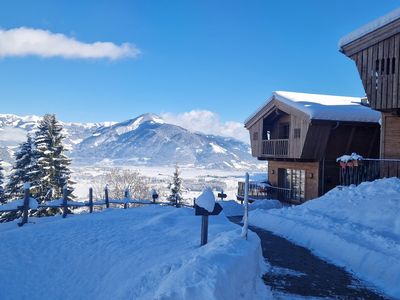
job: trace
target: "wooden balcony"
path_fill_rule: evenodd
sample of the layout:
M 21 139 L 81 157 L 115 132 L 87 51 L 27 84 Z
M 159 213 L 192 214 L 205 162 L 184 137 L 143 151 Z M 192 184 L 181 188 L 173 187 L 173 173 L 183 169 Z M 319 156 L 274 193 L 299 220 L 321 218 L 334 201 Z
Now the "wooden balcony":
M 289 140 L 287 139 L 272 139 L 270 140 L 263 140 L 262 143 L 262 156 L 265 157 L 288 157 L 289 153 Z

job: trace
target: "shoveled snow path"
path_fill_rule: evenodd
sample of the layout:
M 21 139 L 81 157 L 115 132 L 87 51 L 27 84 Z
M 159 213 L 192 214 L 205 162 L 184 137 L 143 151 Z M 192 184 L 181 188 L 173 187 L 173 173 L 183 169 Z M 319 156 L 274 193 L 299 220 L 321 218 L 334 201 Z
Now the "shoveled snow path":
M 247 242 L 240 238 L 240 229 L 222 216 L 210 217 L 210 229 L 209 244 L 203 247 L 199 247 L 200 218 L 193 215 L 193 209 L 152 206 L 125 210 L 112 209 L 99 213 L 69 216 L 65 220 L 58 217 L 35 219 L 36 224 L 28 224 L 22 228 L 17 228 L 15 223 L 0 224 L 0 250 L 2 261 L 0 272 L 0 299 L 267 299 L 270 294 L 268 289 L 262 283 L 261 276 L 265 269 L 258 237 L 253 233 Z

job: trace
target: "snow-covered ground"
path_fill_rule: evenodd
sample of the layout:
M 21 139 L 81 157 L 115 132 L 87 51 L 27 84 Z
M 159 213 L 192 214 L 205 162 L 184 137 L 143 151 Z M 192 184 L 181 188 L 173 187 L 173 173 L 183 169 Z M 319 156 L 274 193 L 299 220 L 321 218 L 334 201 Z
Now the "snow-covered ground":
M 218 201 L 218 202 L 223 208 L 223 214 L 228 217 L 235 216 L 243 216 L 244 214 L 244 206 L 238 202 L 234 200 L 229 200 L 225 201 Z M 249 203 L 249 211 L 257 209 L 263 209 L 267 210 L 271 209 L 282 208 L 283 206 L 281 202 L 277 200 L 257 200 L 252 203 Z
M 36 219 L 31 217 L 30 223 L 20 228 L 13 222 L 0 224 L 0 249 L 1 257 L 0 280 L 0 299 L 267 299 L 271 297 L 270 291 L 263 283 L 261 277 L 267 268 L 262 256 L 260 242 L 256 234 L 250 232 L 248 241 L 240 237 L 240 227 L 228 221 L 223 215 L 210 217 L 209 234 L 209 244 L 199 248 L 200 228 L 200 217 L 194 215 L 193 209 L 155 206 L 127 209 L 109 209 L 99 213 L 72 215 L 63 220 L 60 216 Z
M 180 167 L 181 175 L 183 182 L 183 197 L 186 199 L 192 199 L 198 196 L 205 186 L 209 186 L 213 187 L 215 192 L 218 189 L 223 189 L 229 199 L 235 199 L 238 187 L 238 181 L 244 180 L 245 171 L 233 171 L 213 169 L 206 169 L 190 167 Z M 157 190 L 161 197 L 169 194 L 168 183 L 172 180 L 172 176 L 174 171 L 174 167 L 146 167 L 148 166 L 134 167 L 130 166 L 124 168 L 140 172 L 138 173 L 148 178 L 153 182 L 150 187 Z M 72 176 L 74 181 L 76 181 L 75 190 L 75 195 L 80 199 L 87 199 L 89 187 L 93 187 L 93 185 L 99 177 L 105 174 L 111 168 L 85 167 L 74 167 Z M 254 170 L 258 172 L 259 170 Z
M 280 209 L 264 210 L 254 210 L 250 212 L 249 220 L 252 225 L 265 228 L 294 242 L 310 249 L 316 254 L 355 273 L 360 278 L 370 282 L 392 297 L 400 298 L 400 179 L 390 178 L 363 183 L 358 186 L 338 187 L 319 198 L 298 206 Z

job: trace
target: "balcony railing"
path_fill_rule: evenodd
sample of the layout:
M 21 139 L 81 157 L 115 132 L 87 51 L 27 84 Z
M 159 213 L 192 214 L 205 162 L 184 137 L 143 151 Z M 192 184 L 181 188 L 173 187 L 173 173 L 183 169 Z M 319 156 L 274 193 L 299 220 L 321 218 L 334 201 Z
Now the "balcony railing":
M 288 157 L 289 153 L 289 140 L 287 139 L 272 139 L 270 140 L 263 140 L 262 143 L 262 155 L 268 157 Z
M 347 186 L 353 184 L 357 185 L 363 182 L 368 181 L 372 181 L 376 179 L 387 177 L 396 177 L 400 178 L 400 159 L 367 159 L 369 158 L 356 161 L 351 161 L 347 163 L 340 163 L 340 177 L 339 179 L 340 185 Z

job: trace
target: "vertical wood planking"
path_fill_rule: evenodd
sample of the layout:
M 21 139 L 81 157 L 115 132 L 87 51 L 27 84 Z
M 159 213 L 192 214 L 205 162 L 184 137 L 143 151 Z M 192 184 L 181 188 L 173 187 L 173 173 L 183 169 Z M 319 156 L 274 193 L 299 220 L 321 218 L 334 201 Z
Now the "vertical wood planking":
M 381 68 L 382 60 L 384 56 L 383 54 L 384 50 L 384 46 L 383 42 L 379 42 L 378 55 L 377 59 L 379 59 L 378 84 L 377 96 L 375 105 L 376 109 L 380 109 L 381 108 L 382 98 L 383 78 L 383 75 L 381 71 Z
M 370 99 L 373 92 L 372 86 L 373 88 L 374 73 L 375 67 L 374 69 L 373 53 L 374 47 L 369 47 L 368 50 L 367 57 L 368 55 L 367 68 L 367 73 L 366 92 L 367 96 L 369 99 L 370 102 L 372 100 Z
M 378 88 L 379 76 L 379 63 L 377 67 L 377 64 L 379 47 L 380 46 L 376 45 L 373 48 L 373 55 L 374 73 L 372 85 L 372 90 L 373 90 L 372 94 L 372 98 L 370 99 L 370 103 L 372 107 L 376 107 L 377 97 Z
M 386 107 L 387 99 L 388 76 L 387 73 L 387 60 L 388 56 L 389 42 L 388 40 L 384 40 L 383 43 L 383 59 L 384 71 L 382 75 L 382 83 L 381 104 L 381 109 L 383 109 Z
M 388 42 L 389 42 L 388 54 L 389 64 L 389 74 L 387 77 L 387 95 L 385 108 L 392 108 L 393 88 L 393 78 L 392 63 L 393 55 L 394 49 L 393 51 L 394 45 L 394 37 L 391 37 Z
M 395 64 L 395 73 L 393 76 L 393 92 L 392 107 L 400 108 L 399 107 L 399 99 L 398 101 L 399 95 L 399 68 L 399 63 L 400 57 L 399 53 L 400 49 L 400 34 L 396 34 L 394 38 L 394 58 L 396 59 Z
M 361 75 L 364 89 L 364 91 L 367 91 L 368 72 L 368 50 L 366 49 L 364 50 L 363 50 L 361 54 L 362 56 L 362 71 Z

